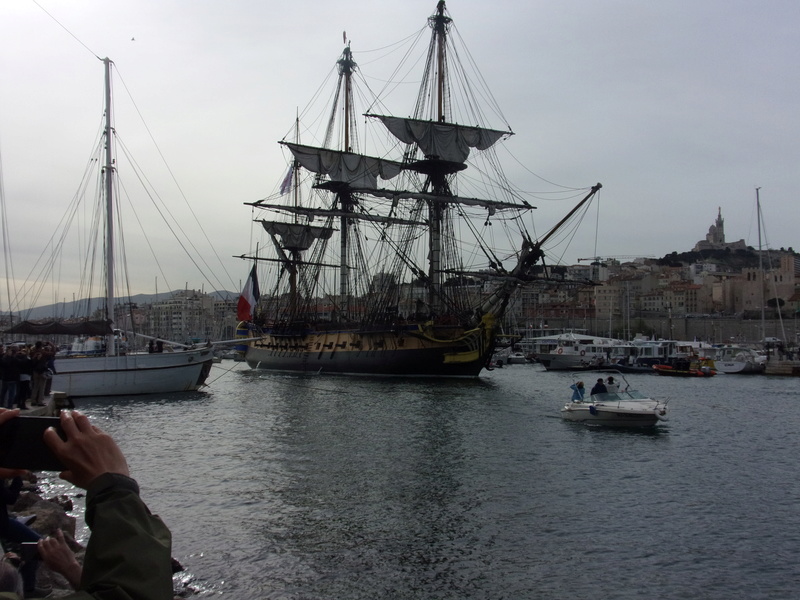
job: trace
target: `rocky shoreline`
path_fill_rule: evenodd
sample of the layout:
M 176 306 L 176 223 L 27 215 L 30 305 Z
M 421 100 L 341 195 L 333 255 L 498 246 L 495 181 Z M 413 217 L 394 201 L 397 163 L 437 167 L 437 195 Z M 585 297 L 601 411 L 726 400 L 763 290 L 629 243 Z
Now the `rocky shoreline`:
M 51 535 L 58 529 L 62 530 L 69 546 L 76 555 L 78 562 L 82 564 L 86 548 L 75 540 L 76 528 L 76 518 L 67 514 L 74 509 L 73 498 L 65 494 L 58 495 L 47 498 L 43 497 L 38 486 L 39 480 L 35 473 L 23 477 L 23 488 L 15 504 L 9 507 L 9 518 L 29 519 L 26 525 L 43 536 Z M 65 578 L 59 574 L 52 571 L 42 563 L 38 570 L 38 586 L 44 588 L 52 587 L 53 592 L 50 597 L 56 598 L 68 595 L 72 590 Z M 84 494 L 80 492 L 73 497 L 80 497 Z

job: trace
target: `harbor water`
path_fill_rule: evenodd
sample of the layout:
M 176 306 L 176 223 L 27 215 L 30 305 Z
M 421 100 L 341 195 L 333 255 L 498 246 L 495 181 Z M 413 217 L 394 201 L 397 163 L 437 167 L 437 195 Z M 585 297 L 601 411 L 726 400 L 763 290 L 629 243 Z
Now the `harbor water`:
M 800 379 L 725 375 L 701 380 L 627 374 L 631 386 L 669 402 L 670 420 L 649 433 L 603 429 L 561 421 L 559 411 L 579 376 L 590 387 L 598 373 L 550 373 L 535 365 L 513 365 L 485 373 L 477 380 L 452 381 L 275 375 L 250 371 L 244 364 L 225 361 L 212 369 L 208 391 L 202 393 L 76 401 L 77 406 L 116 438 L 125 453 L 147 504 L 166 521 L 173 534 L 173 554 L 186 568 L 175 584 L 198 595 L 248 599 L 521 599 L 787 599 L 800 594 L 800 482 L 796 447 L 800 425 Z

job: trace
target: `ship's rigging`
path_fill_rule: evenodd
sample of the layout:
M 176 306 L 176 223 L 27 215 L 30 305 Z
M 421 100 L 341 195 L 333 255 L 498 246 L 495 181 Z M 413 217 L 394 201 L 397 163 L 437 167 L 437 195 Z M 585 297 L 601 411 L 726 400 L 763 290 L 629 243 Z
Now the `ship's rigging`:
M 495 154 L 495 146 L 514 134 L 507 125 L 504 129 L 487 126 L 459 62 L 450 34 L 453 24 L 442 0 L 429 20 L 431 35 L 425 56 L 425 70 L 412 116 L 404 118 L 385 113 L 386 100 L 372 99 L 367 110 L 356 111 L 356 83 L 359 70 L 348 43 L 336 64 L 338 79 L 329 120 L 319 144 L 301 142 L 299 118 L 292 138 L 279 142 L 291 154 L 291 170 L 278 195 L 250 203 L 262 228 L 268 237 L 262 251 L 246 257 L 276 268 L 271 276 L 260 276 L 262 282 L 272 281 L 272 289 L 264 287 L 257 324 L 276 335 L 292 338 L 292 343 L 264 342 L 265 348 L 295 351 L 299 362 L 308 362 L 312 331 L 346 331 L 350 342 L 317 340 L 317 346 L 351 350 L 347 368 L 359 370 L 355 356 L 363 345 L 404 347 L 402 328 L 430 340 L 419 347 L 439 344 L 439 362 L 475 362 L 493 347 L 495 319 L 501 318 L 515 289 L 535 278 L 534 267 L 543 257 L 542 245 L 599 190 L 599 184 L 548 234 L 537 240 L 526 230 L 523 216 L 535 208 L 508 184 Z M 360 152 L 357 114 L 366 116 L 365 125 L 384 133 L 370 135 L 370 152 Z M 364 335 L 376 331 L 396 331 L 392 340 Z M 507 230 L 510 241 L 498 242 L 499 229 Z M 510 250 L 514 266 L 503 266 Z

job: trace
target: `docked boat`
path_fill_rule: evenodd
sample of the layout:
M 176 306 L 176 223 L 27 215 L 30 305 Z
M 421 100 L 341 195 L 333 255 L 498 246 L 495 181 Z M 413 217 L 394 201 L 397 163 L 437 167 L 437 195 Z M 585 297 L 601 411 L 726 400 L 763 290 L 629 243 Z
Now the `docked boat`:
M 595 394 L 582 401 L 570 401 L 561 410 L 561 416 L 564 420 L 602 426 L 632 428 L 651 428 L 668 418 L 668 401 L 662 401 L 654 399 L 636 390 L 626 389 L 627 390 Z
M 105 100 L 103 143 L 97 144 L 99 155 L 90 162 L 94 165 L 102 165 L 101 173 L 96 176 L 99 183 L 96 210 L 105 217 L 103 241 L 95 243 L 105 252 L 104 271 L 104 298 L 99 311 L 101 318 L 74 320 L 69 323 L 55 321 L 48 323 L 20 322 L 4 332 L 16 335 L 43 336 L 67 335 L 75 336 L 71 351 L 56 356 L 55 373 L 52 378 L 52 389 L 66 393 L 69 397 L 108 396 L 194 391 L 202 386 L 210 372 L 213 356 L 212 349 L 206 346 L 194 347 L 175 343 L 159 344 L 166 352 L 132 352 L 124 342 L 124 333 L 113 328 L 118 318 L 114 286 L 115 269 L 120 266 L 116 262 L 114 229 L 114 178 L 118 164 L 113 154 L 115 129 L 112 125 L 111 86 L 111 60 L 105 57 Z M 91 241 L 87 246 L 94 248 L 95 244 Z
M 755 374 L 764 373 L 766 365 L 766 357 L 752 349 L 744 346 L 726 345 L 715 349 L 715 354 L 714 363 L 717 371 L 728 374 Z
M 611 367 L 625 373 L 664 373 L 672 370 L 687 371 L 693 363 L 695 368 L 707 368 L 714 369 L 714 349 L 705 343 L 692 341 L 635 339 L 633 342 L 613 347 L 610 354 Z
M 538 362 L 542 364 L 548 371 L 576 370 L 591 370 L 600 369 L 612 366 L 611 356 L 615 347 L 624 345 L 623 341 L 618 339 L 587 335 L 571 331 L 549 336 L 532 338 L 533 351 Z
M 516 351 L 508 354 L 505 358 L 506 364 L 526 364 L 529 362 L 526 355 L 520 351 Z
M 716 375 L 715 363 L 712 359 L 703 358 L 696 360 L 677 361 L 670 365 L 659 364 L 652 367 L 657 374 L 667 376 L 690 377 L 710 377 Z
M 544 256 L 543 244 L 601 189 L 600 183 L 588 189 L 580 202 L 546 234 L 536 240 L 527 230 L 525 217 L 533 207 L 513 190 L 496 167 L 495 145 L 513 134 L 509 127 L 490 129 L 469 86 L 461 87 L 468 77 L 457 57 L 467 55 L 453 47 L 460 37 L 450 35 L 453 22 L 441 0 L 428 21 L 432 32 L 416 107 L 406 119 L 370 112 L 365 115 L 379 131 L 369 139 L 374 155 L 362 154 L 353 124 L 357 122 L 353 91 L 359 71 L 348 43 L 337 63 L 338 78 L 331 118 L 320 145 L 301 145 L 298 134 L 281 142 L 291 157 L 288 173 L 275 196 L 248 204 L 265 216 L 257 219 L 268 237 L 264 245 L 271 254 L 241 256 L 258 266 L 261 293 L 252 318 L 239 324 L 247 343 L 246 362 L 253 369 L 353 374 L 475 377 L 489 364 L 502 336 L 501 323 L 512 294 L 524 283 L 548 277 L 548 267 L 536 266 Z M 495 197 L 481 198 L 464 192 L 491 170 L 490 178 L 474 194 L 494 190 Z M 374 139 L 389 137 L 385 152 Z M 376 99 L 370 106 L 388 106 L 388 99 Z M 506 225 L 510 227 L 508 239 L 498 244 Z M 459 117 L 462 99 L 471 111 Z M 458 175 L 472 165 L 466 180 Z M 342 114 L 345 124 L 334 122 Z

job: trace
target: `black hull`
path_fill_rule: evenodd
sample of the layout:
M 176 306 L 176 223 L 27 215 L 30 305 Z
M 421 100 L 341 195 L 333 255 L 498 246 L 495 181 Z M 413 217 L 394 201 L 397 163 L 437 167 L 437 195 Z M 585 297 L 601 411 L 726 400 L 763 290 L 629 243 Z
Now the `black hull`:
M 477 377 L 486 366 L 493 351 L 493 333 L 491 328 L 479 328 L 464 333 L 455 339 L 438 339 L 418 331 L 413 333 L 349 331 L 329 332 L 312 332 L 298 336 L 285 336 L 262 334 L 261 339 L 250 341 L 244 358 L 251 368 L 278 371 L 389 376 L 464 377 Z
M 442 350 L 405 351 L 399 350 L 368 352 L 367 351 L 330 353 L 321 356 L 317 353 L 286 353 L 253 349 L 248 349 L 245 359 L 249 366 L 254 369 L 301 372 L 392 376 L 477 377 L 486 364 L 486 359 L 465 363 L 444 364 Z

